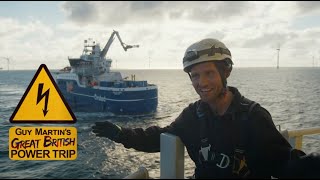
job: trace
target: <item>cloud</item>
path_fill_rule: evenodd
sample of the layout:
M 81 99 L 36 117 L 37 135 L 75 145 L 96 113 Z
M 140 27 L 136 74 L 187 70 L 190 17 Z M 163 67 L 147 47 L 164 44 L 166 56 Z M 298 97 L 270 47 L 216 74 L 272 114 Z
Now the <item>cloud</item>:
M 252 39 L 250 39 L 244 42 L 242 47 L 247 48 L 277 48 L 280 44 L 280 46 L 297 37 L 297 35 L 293 33 L 290 33 L 281 32 L 277 33 L 264 33 L 259 35 L 259 36 Z
M 308 13 L 315 12 L 317 9 L 319 14 L 320 6 L 320 1 L 297 1 L 296 3 L 299 10 L 299 13 L 303 14 Z
M 177 20 L 184 18 L 192 21 L 207 22 L 227 21 L 230 18 L 235 17 L 247 12 L 248 9 L 252 9 L 252 4 L 249 2 L 207 2 L 203 1 L 199 2 L 175 2 L 153 1 L 129 1 L 125 2 L 64 2 L 61 7 L 66 14 L 68 19 L 77 24 L 98 24 L 117 25 L 134 22 L 138 22 L 142 23 L 156 21 L 161 22 L 169 19 L 172 20 Z
M 133 2 L 128 2 L 128 6 L 129 6 L 131 11 L 136 12 L 140 13 L 139 12 L 139 11 L 142 12 L 150 12 L 155 11 L 160 7 L 161 7 L 168 3 L 167 2 L 159 1 L 131 1 Z
M 79 2 L 64 2 L 61 6 L 61 8 L 66 14 L 69 19 L 74 22 L 81 25 L 86 24 L 89 22 L 95 22 L 95 20 L 98 16 L 97 15 L 95 4 L 91 3 L 93 2 L 77 1 Z
M 140 2 L 93 2 L 89 5 L 95 7 L 95 15 L 91 15 L 91 11 L 88 11 L 89 15 L 69 12 L 69 14 L 74 14 L 80 16 L 77 18 L 68 17 L 71 21 L 88 25 L 88 27 L 100 24 L 109 27 L 117 27 L 120 33 L 122 28 L 127 31 L 134 37 L 133 41 L 148 42 L 153 42 L 157 44 L 162 40 L 174 39 L 179 47 L 183 46 L 186 47 L 196 38 L 201 38 L 214 37 L 221 40 L 231 41 L 233 45 L 247 48 L 273 46 L 275 44 L 287 40 L 288 36 L 287 31 L 283 32 L 283 29 L 287 28 L 288 24 L 286 20 L 287 15 L 277 16 L 276 12 L 282 12 L 287 7 L 293 6 L 293 3 L 281 4 L 270 2 L 162 2 Z M 79 6 L 85 6 L 89 3 L 65 2 L 62 7 L 67 11 L 74 11 L 75 9 L 65 7 L 76 7 L 84 9 Z M 83 18 L 81 19 L 82 16 L 97 17 L 95 20 Z M 176 34 L 177 30 L 181 33 Z M 97 28 L 97 31 L 102 30 Z
M 11 18 L 0 18 L 0 22 L 2 25 L 2 27 L 0 31 L 0 37 L 4 43 L 1 43 L 0 46 L 3 46 L 6 50 L 10 50 L 15 49 L 19 46 L 30 43 L 34 46 L 38 46 L 38 45 L 46 43 L 48 38 L 52 37 L 54 33 L 52 29 L 44 24 L 40 21 L 34 20 L 26 22 L 22 22 Z
M 29 28 L 25 28 L 19 24 L 19 22 L 11 18 L 0 18 L 0 20 L 2 27 L 0 30 L 0 37 L 3 41 L 4 39 L 7 40 L 16 37 L 16 38 L 19 37 L 24 36 L 28 29 Z
M 68 40 L 61 34 L 60 34 L 49 26 L 38 20 L 33 19 L 33 20 L 25 22 L 10 18 L 0 18 L 0 24 L 2 24 L 2 27 L 0 31 L 0 37 L 2 41 L 0 45 L 0 54 L 6 57 L 10 57 L 11 66 L 13 66 L 17 69 L 35 69 L 42 63 L 48 63 L 54 66 L 64 64 L 66 64 L 68 54 L 66 52 L 70 52 L 68 44 L 69 44 Z M 63 56 L 63 61 L 61 60 L 61 56 Z M 59 55 L 59 59 L 55 58 Z
M 239 16 L 245 13 L 246 13 L 247 9 L 250 9 L 251 4 L 248 2 L 241 1 L 237 1 L 235 2 L 202 2 L 190 3 L 190 5 L 187 10 L 185 11 L 189 13 L 187 17 L 193 19 L 194 21 L 211 22 L 220 21 L 227 22 L 231 18 L 237 16 Z
M 318 38 L 313 38 L 320 36 L 320 28 L 315 29 L 302 31 L 297 32 L 297 35 L 298 37 L 291 40 L 286 46 L 287 48 L 299 50 L 305 50 L 309 52 L 309 53 L 313 53 L 317 51 L 319 48 L 317 47 L 320 47 L 320 40 L 316 39 Z
M 223 31 L 215 30 L 217 31 L 212 31 L 206 35 L 208 38 L 212 38 L 217 39 L 219 40 L 224 38 L 226 35 Z
M 153 65 L 162 68 L 170 67 L 181 68 L 181 62 L 185 49 L 194 42 L 206 38 L 216 38 L 225 43 L 231 50 L 237 66 L 251 66 L 274 65 L 277 55 L 276 48 L 280 42 L 281 48 L 281 62 L 287 61 L 286 65 L 290 66 L 291 61 L 298 65 L 303 54 L 309 55 L 314 51 L 319 54 L 320 41 L 316 37 L 320 37 L 320 30 L 317 13 L 319 8 L 319 2 L 257 2 L 253 1 L 243 2 L 215 2 L 203 1 L 181 2 L 155 1 L 101 2 L 74 2 L 61 2 L 60 8 L 64 13 L 66 19 L 59 19 L 60 24 L 54 24 L 54 22 L 40 21 L 40 17 L 29 18 L 25 21 L 20 21 L 16 19 L 0 17 L 1 26 L 0 31 L 0 37 L 3 41 L 0 45 L 0 53 L 6 56 L 11 56 L 18 61 L 17 66 L 28 69 L 36 69 L 42 60 L 55 68 L 61 68 L 68 65 L 68 56 L 79 57 L 83 49 L 83 39 L 92 38 L 103 48 L 108 40 L 113 29 L 118 31 L 124 43 L 129 44 L 139 44 L 140 47 L 125 52 L 116 38 L 107 54 L 112 58 L 118 61 L 118 68 L 141 68 L 148 67 L 149 55 Z M 308 22 L 301 25 L 300 21 L 305 22 L 306 18 Z
M 70 21 L 76 24 L 83 25 L 102 24 L 111 26 L 114 25 L 125 24 L 126 22 L 135 21 L 141 19 L 147 19 L 151 15 L 153 16 L 158 14 L 153 11 L 147 9 L 152 9 L 157 3 L 148 2 L 150 3 L 139 2 L 114 2 L 116 1 L 110 2 L 74 2 L 76 1 L 70 2 L 64 2 L 61 6 L 61 8 L 65 13 Z M 155 17 L 156 19 L 159 17 Z M 145 14 L 148 13 L 148 15 Z

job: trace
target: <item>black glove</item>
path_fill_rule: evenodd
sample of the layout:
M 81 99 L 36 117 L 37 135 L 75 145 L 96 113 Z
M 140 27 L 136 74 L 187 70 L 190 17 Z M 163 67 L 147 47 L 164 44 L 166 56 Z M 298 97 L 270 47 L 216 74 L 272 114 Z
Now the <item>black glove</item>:
M 303 179 L 308 178 L 306 179 L 312 178 L 319 179 L 320 177 L 320 154 L 318 153 L 309 153 L 311 154 L 304 155 L 300 157 L 293 160 L 289 161 L 287 168 L 287 171 L 285 171 L 285 178 L 299 178 Z
M 121 133 L 122 132 L 121 127 L 107 121 L 103 122 L 95 122 L 95 124 L 92 128 L 94 133 L 97 135 L 95 136 L 106 137 L 114 141 L 119 142 Z
M 301 150 L 297 149 L 292 149 L 290 153 L 290 159 L 292 160 L 299 159 L 301 157 L 306 155 L 306 153 Z

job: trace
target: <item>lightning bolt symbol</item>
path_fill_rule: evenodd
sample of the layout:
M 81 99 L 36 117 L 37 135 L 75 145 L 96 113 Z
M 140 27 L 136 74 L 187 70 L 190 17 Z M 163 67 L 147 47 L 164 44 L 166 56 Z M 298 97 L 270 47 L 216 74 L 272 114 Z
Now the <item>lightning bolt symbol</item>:
M 49 92 L 50 88 L 45 92 L 42 94 L 43 87 L 43 83 L 39 83 L 38 88 L 37 105 L 45 96 L 45 103 L 43 111 L 44 116 L 46 116 L 46 115 L 48 111 L 47 107 L 48 107 Z

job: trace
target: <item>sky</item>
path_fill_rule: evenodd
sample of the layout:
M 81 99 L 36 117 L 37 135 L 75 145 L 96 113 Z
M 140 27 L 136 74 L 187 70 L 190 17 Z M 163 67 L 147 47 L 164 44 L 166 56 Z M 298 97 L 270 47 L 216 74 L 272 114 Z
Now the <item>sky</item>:
M 265 1 L 261 2 L 249 1 L 212 1 L 178 1 L 121 1 L 117 2 L 71 1 L 40 2 L 32 1 L 24 2 L 0 1 L 0 36 L 1 40 L 0 47 L 0 68 L 6 69 L 9 57 L 9 68 L 17 70 L 24 69 L 38 69 L 41 64 L 46 64 L 49 69 L 60 69 L 69 65 L 68 57 L 78 58 L 82 53 L 85 39 L 91 38 L 100 44 L 101 50 L 105 45 L 114 29 L 118 31 L 123 42 L 131 45 L 138 44 L 140 48 L 134 48 L 124 51 L 118 39 L 114 40 L 106 56 L 113 59 L 112 69 L 182 69 L 182 58 L 188 46 L 204 38 L 214 38 L 223 42 L 231 51 L 235 68 L 240 67 L 276 67 L 279 46 L 279 67 L 305 67 L 320 66 L 320 2 L 312 1 L 297 1 L 287 2 Z

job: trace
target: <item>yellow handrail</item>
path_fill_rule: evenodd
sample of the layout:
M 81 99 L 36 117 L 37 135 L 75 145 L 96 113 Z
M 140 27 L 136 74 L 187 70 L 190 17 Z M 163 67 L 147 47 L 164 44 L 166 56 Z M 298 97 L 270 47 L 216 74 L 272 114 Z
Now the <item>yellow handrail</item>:
M 317 128 L 307 128 L 303 129 L 293 130 L 288 131 L 289 135 L 289 137 L 301 136 L 303 135 L 318 134 L 320 133 L 320 127 L 315 127 Z
M 315 127 L 317 128 L 307 128 L 303 129 L 293 130 L 288 131 L 288 135 L 289 139 L 293 139 L 294 141 L 295 148 L 294 146 L 294 148 L 301 150 L 302 148 L 302 138 L 304 135 L 319 134 L 320 134 L 320 127 Z
M 174 162 L 181 158 L 180 157 L 184 153 L 184 146 L 181 140 L 177 136 L 167 133 L 162 133 L 161 136 L 161 142 L 164 142 L 161 146 L 160 158 L 161 157 L 160 163 L 160 171 L 161 169 L 160 180 L 161 178 L 161 173 L 163 178 L 164 179 L 169 178 L 173 179 L 179 177 L 180 177 L 180 172 L 184 172 L 184 161 L 180 161 L 183 163 L 176 163 Z M 320 134 L 320 127 L 317 127 L 313 128 L 309 128 L 294 130 L 285 130 L 281 131 L 280 127 L 279 130 L 282 136 L 283 136 L 288 140 L 292 147 L 296 148 L 301 150 L 302 146 L 302 137 L 305 135 L 309 135 Z M 175 167 L 173 168 L 161 168 L 162 167 Z M 181 179 L 185 178 L 184 177 L 184 174 L 183 174 Z M 164 143 L 166 142 L 171 142 L 169 143 Z M 170 156 L 167 154 L 170 153 Z

